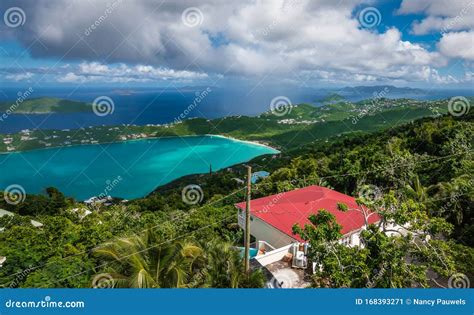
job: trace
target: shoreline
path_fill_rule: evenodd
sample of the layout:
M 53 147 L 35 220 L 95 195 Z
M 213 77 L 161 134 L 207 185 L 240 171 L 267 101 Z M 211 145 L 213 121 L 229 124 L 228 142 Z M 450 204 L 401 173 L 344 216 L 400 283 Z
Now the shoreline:
M 186 135 L 180 136 L 178 135 L 174 136 L 152 137 L 142 138 L 138 139 L 122 140 L 113 141 L 96 143 L 97 144 L 78 144 L 62 146 L 47 147 L 39 148 L 28 150 L 23 150 L 7 152 L 0 152 L 0 155 L 15 154 L 19 154 L 27 152 L 32 152 L 42 150 L 48 150 L 65 148 L 69 148 L 85 146 L 93 146 L 105 144 L 117 144 L 148 140 L 172 139 L 174 138 L 197 137 L 219 137 L 234 141 L 236 141 L 264 147 L 276 152 L 271 154 L 277 154 L 281 153 L 281 151 L 269 145 L 265 144 L 255 141 L 243 140 L 235 138 L 230 136 L 226 136 L 217 134 L 205 134 L 201 135 Z
M 203 135 L 194 135 L 176 136 L 154 137 L 143 138 L 139 139 L 125 140 L 103 143 L 93 144 L 81 144 L 66 146 L 65 147 L 73 147 L 91 146 L 95 146 L 103 144 L 121 144 L 126 143 L 143 141 L 150 140 L 167 140 L 176 138 L 201 137 L 219 138 L 228 140 L 232 142 L 238 142 L 243 143 L 254 146 L 263 147 L 272 151 L 259 154 L 258 156 L 273 155 L 282 153 L 281 151 L 268 145 L 259 142 L 255 142 L 247 140 L 242 140 L 232 137 L 222 135 L 210 134 L 205 134 Z M 203 174 L 207 174 L 207 172 L 199 172 L 197 173 L 191 173 L 186 175 L 180 176 L 167 182 L 155 187 L 150 191 L 144 194 L 137 197 L 132 197 L 127 198 L 119 196 L 113 196 L 122 199 L 135 200 L 144 198 L 151 194 L 160 187 L 187 176 L 193 176 Z M 59 150 L 64 147 L 49 147 L 47 148 L 42 148 L 31 150 L 24 151 L 6 152 L 0 152 L 0 154 L 20 154 L 26 152 L 32 152 L 42 150 L 55 149 Z M 246 163 L 251 160 L 248 160 L 223 167 L 213 170 L 216 171 L 220 171 L 227 168 Z M 84 199 L 73 196 L 71 196 L 79 202 L 83 202 L 90 197 Z M 34 194 L 40 194 L 39 192 Z
M 274 150 L 276 153 L 274 154 L 278 154 L 282 152 L 266 143 L 260 142 L 257 140 L 253 141 L 249 140 L 244 140 L 232 137 L 232 136 L 217 135 L 209 134 L 204 135 L 207 136 L 211 136 L 224 138 L 230 140 L 246 143 L 258 146 L 260 146 Z

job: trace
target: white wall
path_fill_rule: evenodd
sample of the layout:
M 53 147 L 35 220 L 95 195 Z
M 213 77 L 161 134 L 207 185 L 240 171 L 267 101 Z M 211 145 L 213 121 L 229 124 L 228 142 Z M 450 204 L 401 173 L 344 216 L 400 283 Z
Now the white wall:
M 255 259 L 263 266 L 265 266 L 275 262 L 279 261 L 289 252 L 292 245 L 293 244 L 289 244 L 289 245 L 270 251 L 263 255 L 256 256 Z
M 265 241 L 275 248 L 280 248 L 290 244 L 296 241 L 296 239 L 294 239 L 270 225 L 265 222 L 257 217 L 251 215 L 250 227 L 250 231 L 251 235 L 255 237 L 258 245 L 258 241 L 261 240 Z M 242 213 L 238 213 L 238 222 L 240 227 L 245 231 L 245 216 L 243 210 Z

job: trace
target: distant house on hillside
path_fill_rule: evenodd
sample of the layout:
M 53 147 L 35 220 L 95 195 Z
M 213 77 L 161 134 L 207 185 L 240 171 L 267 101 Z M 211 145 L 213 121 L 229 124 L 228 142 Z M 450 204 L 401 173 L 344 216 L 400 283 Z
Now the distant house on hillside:
M 251 183 L 255 183 L 259 180 L 267 177 L 271 174 L 270 173 L 266 171 L 256 171 L 258 172 L 254 172 L 251 177 Z
M 14 216 L 15 214 L 9 211 L 2 209 L 0 209 L 0 218 L 6 215 L 10 216 Z M 35 227 L 42 227 L 43 225 L 43 224 L 39 222 L 34 220 L 30 220 L 31 224 Z M 3 231 L 4 228 L 0 228 L 0 232 Z

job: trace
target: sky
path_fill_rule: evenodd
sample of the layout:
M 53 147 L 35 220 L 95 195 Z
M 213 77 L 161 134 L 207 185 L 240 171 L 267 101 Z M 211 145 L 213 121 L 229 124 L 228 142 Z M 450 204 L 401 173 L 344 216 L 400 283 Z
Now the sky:
M 390 84 L 398 86 L 452 88 L 472 88 L 474 69 L 474 0 L 401 0 L 387 1 L 301 0 L 235 1 L 213 0 L 180 1 L 128 0 L 1 0 L 0 8 L 0 84 L 4 86 L 118 86 L 122 87 L 145 86 L 153 87 L 214 85 L 218 86 L 253 85 L 278 85 L 308 87 L 347 86 Z

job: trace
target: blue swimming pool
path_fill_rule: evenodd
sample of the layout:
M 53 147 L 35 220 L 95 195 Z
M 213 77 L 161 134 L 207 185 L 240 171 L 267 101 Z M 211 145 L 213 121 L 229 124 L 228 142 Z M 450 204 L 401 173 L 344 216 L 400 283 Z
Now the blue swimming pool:
M 249 253 L 250 258 L 254 258 L 258 254 L 258 250 L 254 248 L 250 248 Z M 240 256 L 243 257 L 244 257 L 245 248 L 243 247 L 238 247 L 238 248 L 240 252 Z

